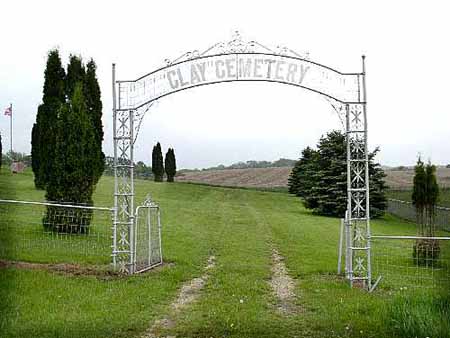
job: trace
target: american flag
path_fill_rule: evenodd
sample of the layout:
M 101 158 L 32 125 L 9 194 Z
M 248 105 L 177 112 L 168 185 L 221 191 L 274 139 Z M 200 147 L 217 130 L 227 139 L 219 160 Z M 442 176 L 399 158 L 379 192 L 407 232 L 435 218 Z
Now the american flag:
M 10 106 L 9 108 L 8 106 L 5 110 L 4 115 L 8 116 L 12 116 L 12 107 Z

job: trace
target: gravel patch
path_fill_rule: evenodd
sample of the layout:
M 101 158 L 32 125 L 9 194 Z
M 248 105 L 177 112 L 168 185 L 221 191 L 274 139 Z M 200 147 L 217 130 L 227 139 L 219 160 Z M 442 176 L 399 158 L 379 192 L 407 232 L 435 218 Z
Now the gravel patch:
M 277 300 L 277 310 L 280 314 L 287 315 L 293 314 L 296 310 L 295 299 L 296 298 L 294 290 L 295 290 L 295 282 L 293 278 L 289 275 L 286 267 L 284 263 L 284 258 L 279 254 L 277 250 L 273 249 L 272 254 L 272 277 L 269 283 Z
M 161 319 L 155 320 L 148 332 L 146 332 L 141 338 L 176 338 L 173 336 L 159 336 L 158 332 L 162 330 L 175 328 L 176 324 L 176 316 L 180 314 L 183 310 L 196 301 L 200 295 L 200 293 L 209 277 L 209 271 L 215 267 L 216 261 L 215 256 L 210 256 L 206 265 L 202 276 L 193 279 L 187 282 L 182 286 L 176 299 L 170 304 L 170 314 Z

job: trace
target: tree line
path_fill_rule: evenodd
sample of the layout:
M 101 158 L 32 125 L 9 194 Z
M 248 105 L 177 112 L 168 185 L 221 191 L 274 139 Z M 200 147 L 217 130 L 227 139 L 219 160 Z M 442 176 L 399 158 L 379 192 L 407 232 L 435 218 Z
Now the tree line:
M 105 156 L 102 151 L 103 134 L 101 93 L 96 74 L 96 63 L 91 59 L 85 64 L 80 56 L 71 55 L 66 70 L 62 65 L 58 49 L 49 51 L 45 70 L 42 102 L 38 107 L 36 119 L 32 129 L 31 146 L 32 165 L 35 187 L 46 191 L 46 199 L 53 202 L 92 205 L 92 197 L 95 187 L 103 172 Z M 75 232 L 84 231 L 81 227 L 88 228 L 90 221 L 90 216 L 66 218 L 56 215 L 57 210 L 48 207 L 43 225 L 54 230 Z
M 346 137 L 341 131 L 332 131 L 320 139 L 315 149 L 308 147 L 301 152 L 301 157 L 296 163 L 290 175 L 288 182 L 288 187 L 290 193 L 300 197 L 305 207 L 320 215 L 344 217 L 347 206 L 347 152 Z M 374 152 L 369 153 L 370 199 L 370 213 L 371 217 L 378 217 L 382 215 L 387 206 L 387 200 L 385 194 L 387 187 L 384 180 L 386 176 L 379 163 L 375 163 L 374 158 L 379 151 L 378 147 Z
M 153 147 L 152 154 L 152 166 L 147 166 L 142 160 L 134 164 L 134 173 L 135 177 L 143 179 L 152 179 L 157 182 L 162 182 L 165 176 L 167 178 L 167 182 L 173 182 L 177 172 L 175 152 L 173 148 L 168 148 L 165 157 L 163 157 L 160 143 L 159 142 Z M 107 175 L 114 176 L 114 158 L 109 156 L 105 157 L 105 169 L 104 173 Z
M 217 170 L 240 169 L 262 168 L 283 167 L 292 167 L 296 164 L 296 160 L 281 158 L 280 159 L 272 162 L 270 161 L 259 161 L 251 160 L 244 162 L 240 162 L 234 163 L 228 166 L 221 164 L 217 166 L 201 169 L 202 171 Z M 184 169 L 181 171 L 185 172 L 200 171 L 199 169 Z

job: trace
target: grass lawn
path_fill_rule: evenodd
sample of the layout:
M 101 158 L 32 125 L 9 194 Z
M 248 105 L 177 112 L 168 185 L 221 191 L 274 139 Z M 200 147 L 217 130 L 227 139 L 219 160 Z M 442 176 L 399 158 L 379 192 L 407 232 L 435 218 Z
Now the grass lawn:
M 434 300 L 427 293 L 416 290 L 401 291 L 397 288 L 381 288 L 371 295 L 359 289 L 351 289 L 336 273 L 339 220 L 311 215 L 296 198 L 288 194 L 175 183 L 171 184 L 137 180 L 136 185 L 136 202 L 142 202 L 148 192 L 162 206 L 163 250 L 165 260 L 172 263 L 159 270 L 135 276 L 116 278 L 99 278 L 92 276 L 73 276 L 44 271 L 0 267 L 0 337 L 139 337 L 155 320 L 167 313 L 171 302 L 184 282 L 200 275 L 209 255 L 214 254 L 218 261 L 198 301 L 177 318 L 177 325 L 163 334 L 181 337 L 375 337 L 411 337 L 410 332 L 398 328 L 402 319 L 404 298 L 423 305 L 407 318 L 412 318 Z M 267 282 L 271 276 L 271 253 L 273 246 L 283 255 L 289 272 L 296 280 L 297 305 L 301 310 L 289 317 L 280 316 L 272 306 L 276 301 Z M 4 172 L 0 176 L 0 194 L 2 198 L 43 201 L 44 193 L 34 189 L 32 174 L 13 175 Z M 373 232 L 380 234 L 415 234 L 415 228 L 412 224 L 387 216 L 372 223 Z M 96 206 L 112 206 L 113 181 L 112 177 L 103 177 L 99 184 L 94 197 Z M 0 249 L 1 258 L 46 262 L 45 256 Z M 16 238 L 0 231 L 0 245 L 15 245 Z M 447 315 L 445 306 L 443 312 L 427 313 L 440 330 L 441 314 Z M 90 256 L 79 256 L 80 264 L 92 263 Z M 442 331 L 435 331 L 442 337 L 450 337 Z M 49 257 L 47 262 L 55 262 L 55 257 Z

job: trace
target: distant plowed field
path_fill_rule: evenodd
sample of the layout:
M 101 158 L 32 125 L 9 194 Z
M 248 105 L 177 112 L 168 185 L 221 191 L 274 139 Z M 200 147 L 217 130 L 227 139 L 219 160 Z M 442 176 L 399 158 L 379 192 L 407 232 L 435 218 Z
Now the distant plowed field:
M 414 169 L 410 169 L 406 170 L 390 170 L 386 171 L 387 177 L 387 182 L 391 189 L 395 190 L 396 189 L 403 189 L 412 188 L 414 173 Z M 438 183 L 441 188 L 450 188 L 450 168 L 437 168 L 437 175 Z
M 279 168 L 264 168 L 242 169 L 210 170 L 211 171 L 188 172 L 176 177 L 176 180 L 182 182 L 189 182 L 202 183 L 215 185 L 249 187 L 266 188 L 271 188 L 286 187 L 289 175 L 292 169 L 291 167 L 281 167 Z M 409 170 L 386 170 L 387 177 L 386 179 L 387 183 L 391 189 L 408 189 L 412 187 L 414 171 L 411 169 Z M 437 172 L 438 176 L 438 182 L 441 187 L 450 188 L 450 168 L 438 168 Z
M 268 188 L 286 187 L 288 182 L 288 178 L 292 168 L 290 167 L 282 167 L 280 168 L 263 168 L 241 169 L 214 170 L 206 171 L 184 173 L 183 176 L 177 176 L 175 181 L 186 182 L 204 183 L 214 185 L 247 187 Z

